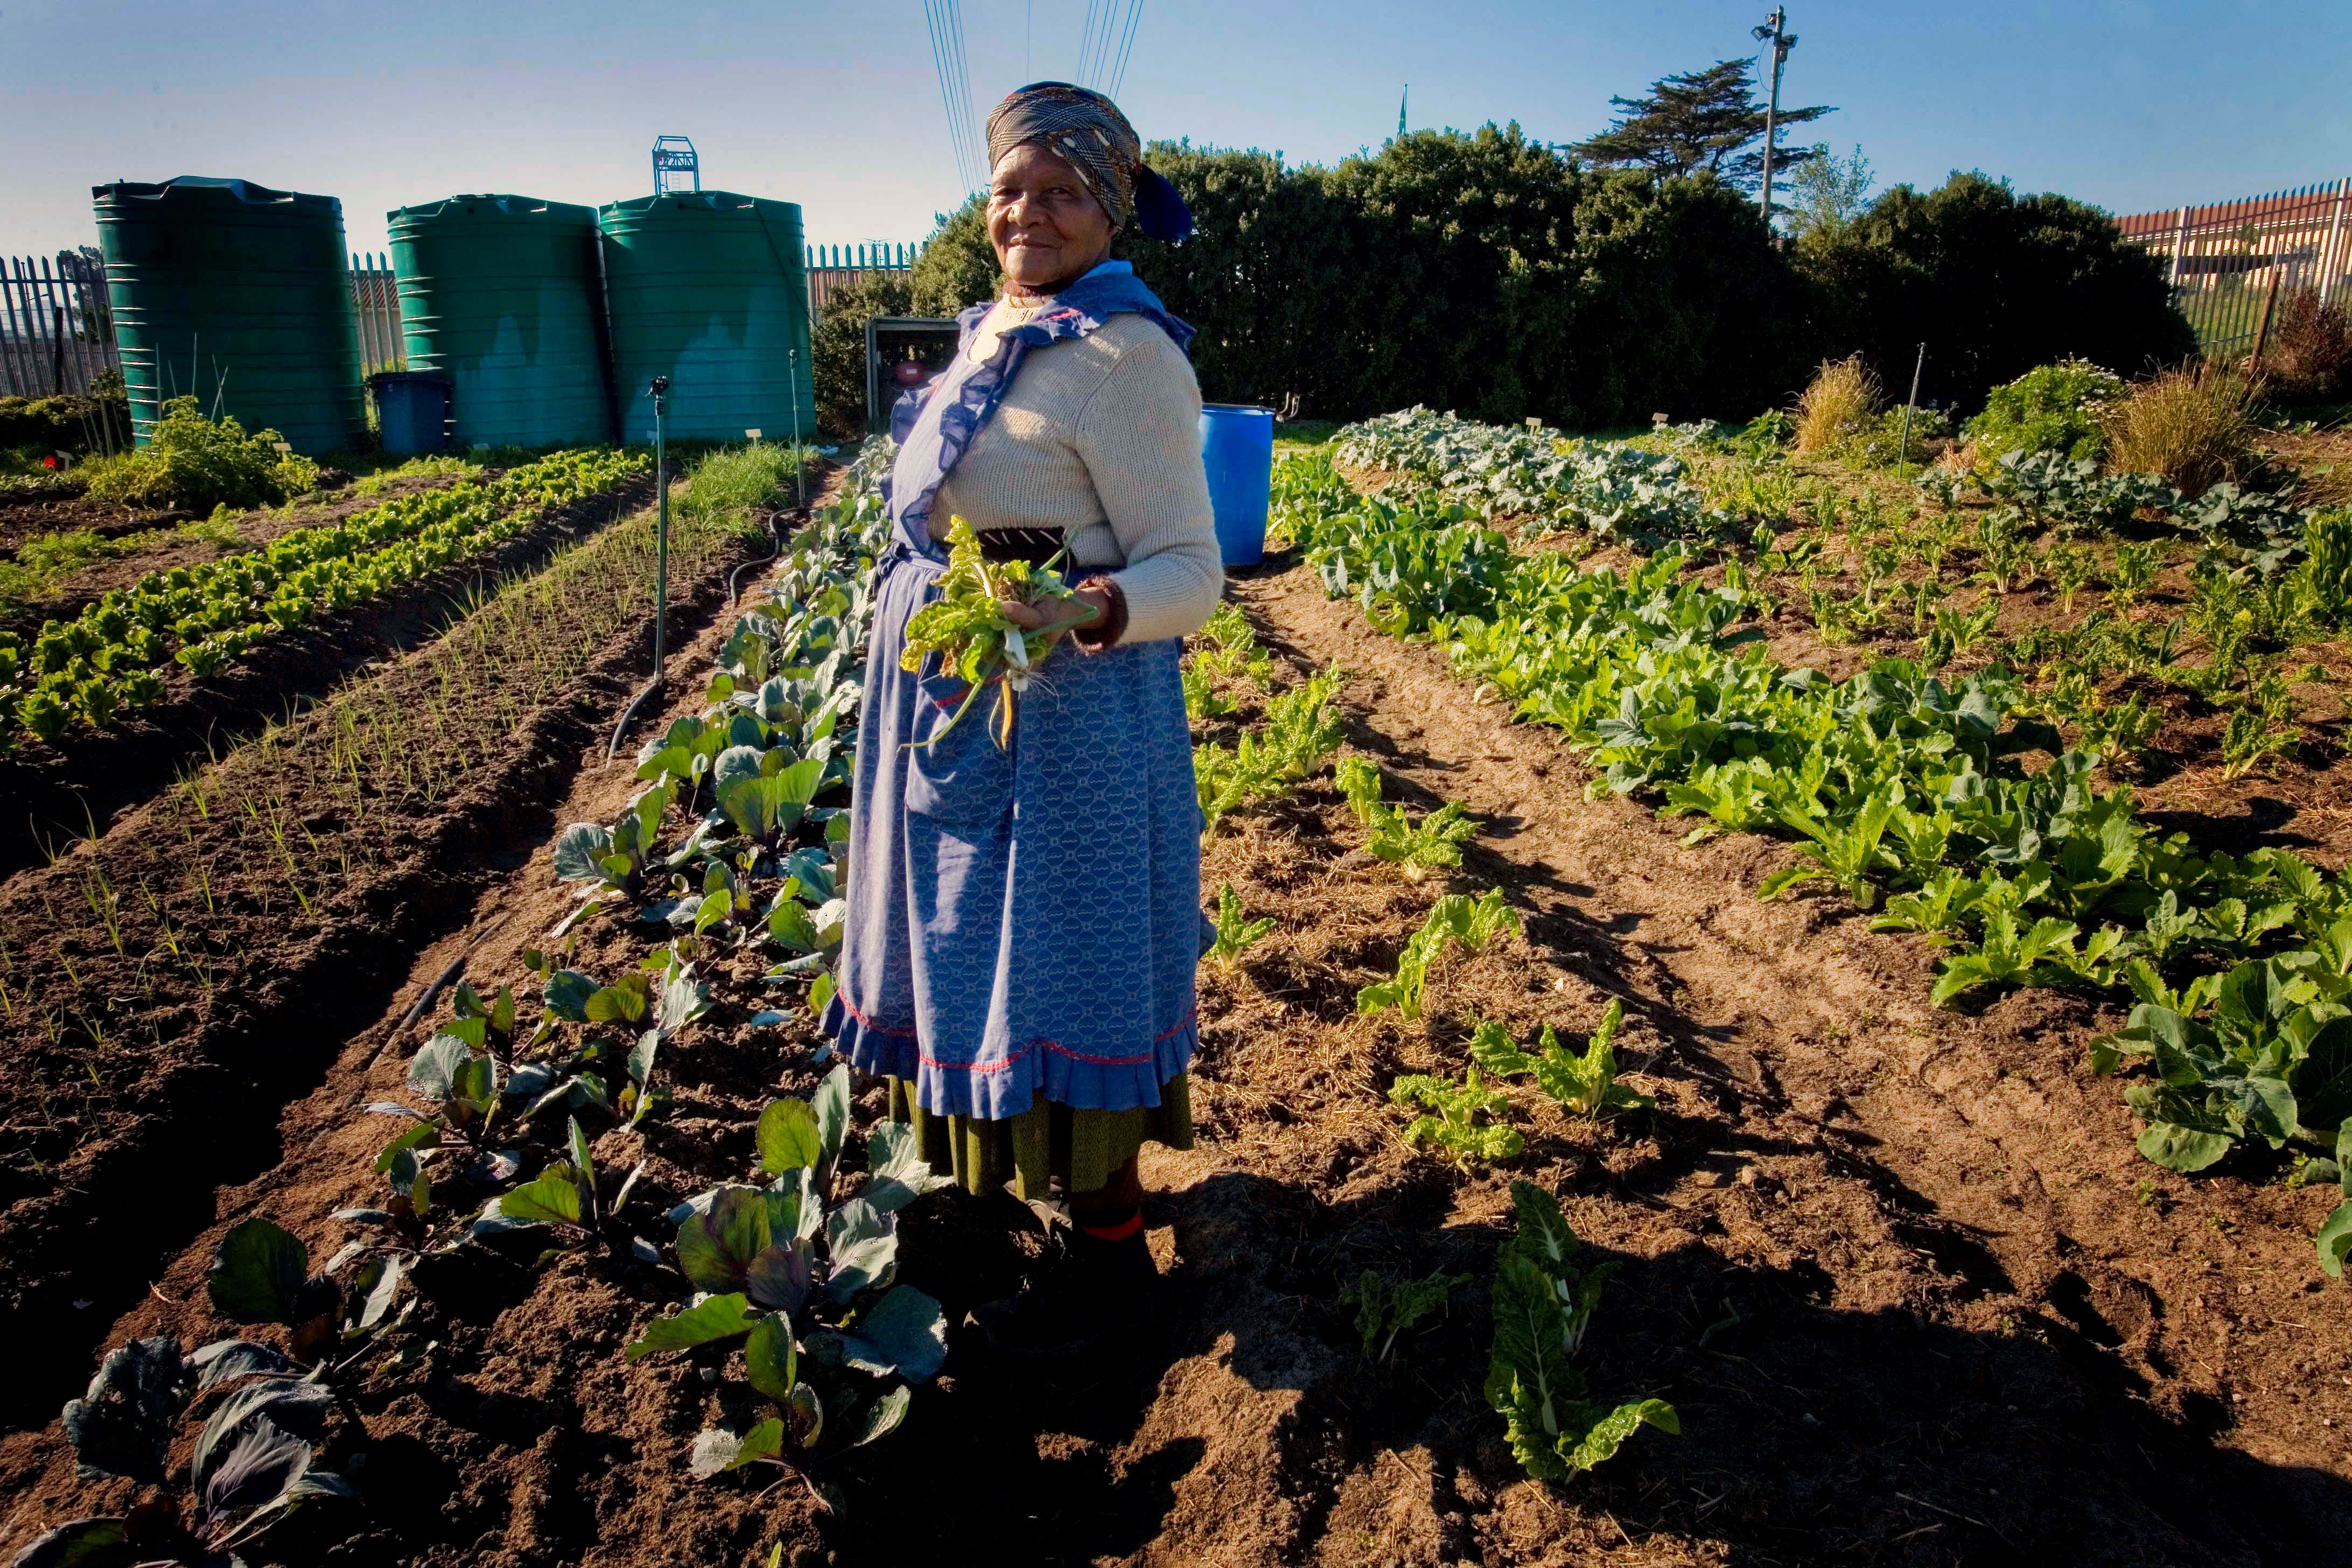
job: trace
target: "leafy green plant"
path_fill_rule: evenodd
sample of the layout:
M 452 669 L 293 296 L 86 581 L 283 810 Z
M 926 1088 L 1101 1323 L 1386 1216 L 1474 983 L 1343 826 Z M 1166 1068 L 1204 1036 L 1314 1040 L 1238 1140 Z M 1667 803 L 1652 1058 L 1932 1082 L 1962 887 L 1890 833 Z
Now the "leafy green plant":
M 909 1403 L 906 1384 L 928 1383 L 945 1361 L 945 1320 L 936 1300 L 898 1281 L 898 1211 L 948 1181 L 929 1172 L 910 1125 L 886 1122 L 868 1138 L 866 1173 L 853 1196 L 834 1204 L 835 1173 L 849 1123 L 848 1068 L 838 1066 L 810 1101 L 789 1099 L 770 1102 L 760 1118 L 755 1142 L 764 1185 L 724 1184 L 675 1209 L 677 1265 L 697 1294 L 685 1310 L 656 1320 L 626 1349 L 627 1359 L 742 1339 L 749 1381 L 770 1405 L 763 1417 L 742 1431 L 711 1428 L 695 1438 L 688 1468 L 699 1479 L 764 1462 L 796 1473 L 816 1492 L 808 1467 L 814 1458 L 872 1441 L 898 1426 Z M 874 1380 L 901 1379 L 877 1391 Z
M 249 436 L 236 418 L 206 419 L 194 395 L 166 399 L 143 447 L 96 470 L 89 489 L 94 499 L 145 509 L 175 508 L 202 512 L 224 504 L 239 510 L 278 503 L 317 486 L 320 468 L 306 458 L 278 452 L 278 432 L 267 428 Z
M 1461 1082 L 1423 1073 L 1399 1077 L 1387 1091 L 1391 1103 L 1424 1111 L 1406 1126 L 1404 1137 L 1414 1147 L 1434 1146 L 1465 1168 L 1474 1161 L 1497 1161 L 1514 1157 L 1524 1150 L 1524 1136 L 1516 1129 L 1496 1123 L 1510 1106 L 1509 1095 L 1484 1084 L 1475 1065 L 1466 1068 Z
M 605 904 L 625 904 L 641 899 L 646 891 L 646 872 L 655 857 L 664 814 L 675 797 L 676 783 L 667 780 L 637 794 L 612 827 L 597 824 L 572 824 L 557 838 L 551 849 L 551 863 L 559 879 L 585 884 L 583 896 L 592 901 L 557 928 L 558 933 Z
M 968 688 L 963 700 L 947 724 L 920 744 L 932 745 L 956 725 L 987 686 L 999 687 L 992 732 L 1001 749 L 1009 745 L 1018 694 L 1052 644 L 1049 631 L 1021 628 L 1003 616 L 1000 604 L 1008 600 L 1032 605 L 1074 605 L 1076 596 L 1050 568 L 1023 561 L 992 563 L 986 559 L 968 521 L 956 516 L 948 535 L 950 565 L 938 579 L 937 596 L 908 618 L 900 664 L 909 673 L 921 669 L 926 659 L 937 656 L 939 672 L 954 674 Z
M 1879 890 L 1874 875 L 1895 863 L 1881 845 L 1888 826 L 1903 808 L 1899 784 L 1866 796 L 1854 815 L 1844 822 L 1822 821 L 1802 809 L 1783 808 L 1780 820 L 1807 837 L 1796 848 L 1813 864 L 1784 868 L 1764 879 L 1758 895 L 1768 900 L 1796 885 L 1817 879 L 1830 881 L 1865 910 L 1875 906 Z
M 1520 930 L 1519 916 L 1505 903 L 1501 889 L 1494 889 L 1475 900 L 1464 894 L 1446 894 L 1434 903 L 1420 929 L 1409 939 L 1391 978 L 1359 989 L 1357 1012 L 1369 1015 L 1394 1005 L 1407 1021 L 1421 1018 L 1428 969 L 1452 942 L 1475 953 L 1506 931 L 1517 934 Z
M 1356 1308 L 1355 1323 L 1367 1360 L 1387 1361 L 1399 1337 L 1422 1321 L 1444 1310 L 1451 1290 L 1472 1282 L 1470 1275 L 1450 1276 L 1440 1272 L 1421 1279 L 1394 1281 L 1369 1268 L 1361 1272 L 1355 1285 L 1340 1292 L 1340 1303 Z
M 2068 360 L 2039 366 L 1988 393 L 1984 411 L 1967 422 L 1964 432 L 1977 445 L 1979 461 L 1988 464 L 2011 452 L 2054 451 L 2071 458 L 2096 461 L 2104 455 L 2105 440 L 2097 419 L 2101 411 L 2126 395 L 2123 379 L 2084 360 Z
M 1267 701 L 1264 725 L 1241 736 L 1234 751 L 1209 744 L 1194 749 L 1196 789 L 1206 824 L 1204 832 L 1213 834 L 1223 816 L 1249 803 L 1286 795 L 1294 784 L 1319 769 L 1341 742 L 1344 731 L 1332 701 L 1344 678 L 1339 671 L 1325 671 Z
M 1277 923 L 1274 918 L 1246 919 L 1241 901 L 1229 882 L 1221 887 L 1218 913 L 1215 919 L 1215 941 L 1203 958 L 1229 971 L 1235 965 L 1242 952 L 1272 931 Z
M 67 1405 L 62 1422 L 84 1480 L 114 1477 L 164 1489 L 122 1515 L 79 1518 L 44 1532 L 15 1555 L 14 1568 L 156 1568 L 160 1564 L 227 1568 L 243 1561 L 236 1553 L 301 1507 L 322 1499 L 359 1500 L 357 1491 L 343 1478 L 314 1466 L 313 1446 L 323 1435 L 333 1392 L 268 1347 L 242 1340 L 215 1342 L 184 1358 L 174 1338 L 158 1336 L 131 1342 L 109 1352 L 82 1398 Z M 194 1440 L 184 1490 L 169 1485 L 166 1463 L 179 1419 L 194 1402 L 222 1392 Z
M 1517 1230 L 1498 1252 L 1493 1298 L 1495 1333 L 1485 1392 L 1489 1405 L 1505 1417 L 1509 1445 L 1528 1474 L 1541 1479 L 1561 1480 L 1610 1458 L 1644 1424 L 1674 1435 L 1680 1430 L 1673 1405 L 1653 1398 L 1612 1405 L 1589 1400 L 1584 1378 L 1574 1363 L 1607 1278 L 1617 1267 L 1610 1262 L 1582 1268 L 1576 1261 L 1581 1247 L 1552 1195 L 1529 1181 L 1515 1180 L 1511 1186 Z
M 1468 1047 L 1474 1060 L 1499 1077 L 1529 1077 L 1558 1103 L 1574 1114 L 1596 1118 L 1610 1110 L 1650 1109 L 1655 1100 L 1618 1082 L 1613 1041 L 1623 1017 L 1622 1000 L 1612 998 L 1581 1054 L 1571 1052 L 1560 1045 L 1549 1025 L 1543 1027 L 1534 1051 L 1522 1050 L 1499 1024 L 1480 1022 Z
M 385 1321 L 406 1269 L 401 1258 L 389 1254 L 372 1258 L 347 1280 L 338 1277 L 355 1253 L 352 1248 L 338 1254 L 317 1276 L 310 1273 L 309 1252 L 303 1242 L 265 1216 L 252 1216 L 232 1226 L 223 1237 L 206 1278 L 207 1300 L 219 1315 L 237 1324 L 277 1324 L 289 1330 L 290 1353 L 302 1363 L 319 1362 L 341 1341 L 373 1335 Z

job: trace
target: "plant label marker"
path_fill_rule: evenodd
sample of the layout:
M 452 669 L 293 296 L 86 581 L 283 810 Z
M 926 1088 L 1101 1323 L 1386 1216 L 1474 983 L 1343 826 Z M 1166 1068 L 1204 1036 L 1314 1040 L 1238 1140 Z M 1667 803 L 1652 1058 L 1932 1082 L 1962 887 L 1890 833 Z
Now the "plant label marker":
M 762 437 L 762 429 L 755 427 L 745 429 L 746 438 L 756 443 Z

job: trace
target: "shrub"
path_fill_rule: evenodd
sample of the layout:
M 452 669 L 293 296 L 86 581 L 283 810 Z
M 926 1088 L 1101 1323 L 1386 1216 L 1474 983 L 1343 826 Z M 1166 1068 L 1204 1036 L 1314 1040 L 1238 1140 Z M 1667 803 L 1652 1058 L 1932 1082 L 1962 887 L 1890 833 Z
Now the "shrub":
M 2352 311 L 2339 300 L 2322 304 L 2316 290 L 2303 287 L 2283 296 L 2277 304 L 2260 368 L 2269 390 L 2283 402 L 2324 402 L 2352 391 Z
M 203 511 L 223 504 L 238 510 L 277 503 L 316 487 L 320 468 L 305 457 L 277 452 L 278 432 L 268 428 L 249 437 L 234 416 L 214 421 L 205 417 L 194 395 L 165 401 L 147 447 L 115 461 L 93 468 L 88 493 L 98 499 L 142 508 L 173 508 Z
M 1884 400 L 1882 385 L 1858 354 L 1843 360 L 1824 362 L 1800 398 L 1795 412 L 1795 447 L 1800 454 L 1829 451 L 1869 429 Z
M 17 396 L 0 397 L 0 449 L 30 448 L 45 453 L 61 450 L 75 454 L 91 449 L 94 421 L 110 418 L 118 440 L 129 428 L 126 407 L 119 389 L 110 399 L 94 384 L 98 395 L 67 395 L 36 398 Z
M 2105 441 L 2098 422 L 2101 410 L 2126 394 L 2122 379 L 2085 360 L 2071 359 L 2040 366 L 1990 392 L 1984 411 L 1965 424 L 1966 434 L 1976 443 L 1980 459 L 1989 464 L 2009 452 L 2055 450 L 2074 459 L 2098 460 L 2105 456 Z
M 845 439 L 861 438 L 867 426 L 865 328 L 867 321 L 877 315 L 908 315 L 912 310 L 913 290 L 907 275 L 877 271 L 829 297 L 812 338 L 813 380 L 819 427 L 828 435 Z
M 2159 474 L 2189 497 L 2200 496 L 2215 484 L 2241 477 L 2254 467 L 2253 427 L 2247 412 L 2252 387 L 2238 371 L 2207 362 L 2195 362 L 2162 373 L 2132 387 L 2127 396 L 2103 408 L 2098 419 L 2106 441 L 2111 472 Z
M 1956 174 L 1933 193 L 1897 184 L 1850 224 L 1812 231 L 1792 247 L 1799 271 L 1816 291 L 1818 327 L 1826 353 L 1858 353 L 1884 375 L 1907 375 L 1922 340 L 1927 353 L 1922 395 L 1967 407 L 1979 406 L 1991 388 L 2041 365 L 2076 356 L 2128 374 L 2182 361 L 2196 352 L 2195 336 L 2172 302 L 2162 262 L 2125 241 L 2107 214 L 2055 194 L 2021 195 L 1980 173 Z

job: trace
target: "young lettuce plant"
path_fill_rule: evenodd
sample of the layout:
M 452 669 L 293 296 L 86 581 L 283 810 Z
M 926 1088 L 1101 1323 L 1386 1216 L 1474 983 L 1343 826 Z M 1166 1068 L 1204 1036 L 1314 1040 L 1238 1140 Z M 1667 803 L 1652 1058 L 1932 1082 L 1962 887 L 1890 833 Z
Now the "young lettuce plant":
M 1533 1053 L 1518 1047 L 1500 1025 L 1481 1022 L 1468 1048 L 1475 1061 L 1499 1077 L 1532 1076 L 1538 1086 L 1571 1113 L 1595 1118 L 1611 1110 L 1649 1109 L 1654 1098 L 1636 1092 L 1617 1081 L 1613 1038 L 1624 1016 L 1622 1001 L 1613 997 L 1582 1053 L 1574 1053 L 1560 1046 L 1551 1027 L 1545 1026 Z
M 1540 1479 L 1560 1480 L 1608 1459 L 1643 1424 L 1678 1434 L 1679 1419 L 1671 1404 L 1648 1398 L 1612 1405 L 1587 1400 L 1584 1380 L 1573 1363 L 1613 1262 L 1580 1270 L 1575 1260 L 1580 1247 L 1552 1194 L 1525 1179 L 1511 1184 L 1518 1231 L 1499 1251 L 1493 1299 L 1495 1333 L 1485 1392 L 1489 1405 L 1506 1418 L 1508 1441 L 1528 1473 Z
M 779 1099 L 762 1110 L 755 1140 L 764 1185 L 727 1184 L 675 1209 L 677 1265 L 697 1293 L 685 1310 L 652 1322 L 625 1352 L 629 1359 L 743 1338 L 751 1386 L 772 1406 L 746 1430 L 708 1429 L 695 1439 L 689 1467 L 699 1479 L 764 1461 L 798 1474 L 815 1491 L 807 1466 L 823 1453 L 868 1443 L 896 1427 L 910 1401 L 906 1384 L 928 1382 L 945 1362 L 945 1320 L 937 1300 L 897 1281 L 898 1209 L 947 1183 L 921 1160 L 912 1127 L 887 1122 L 870 1134 L 866 1174 L 852 1197 L 828 1206 L 849 1121 L 848 1071 L 839 1066 L 809 1101 Z M 901 1379 L 877 1393 L 869 1379 Z
M 343 1478 L 312 1467 L 312 1445 L 322 1436 L 333 1393 L 265 1345 L 241 1341 L 219 1342 L 184 1358 L 174 1339 L 160 1336 L 129 1342 L 109 1353 L 83 1397 L 66 1405 L 62 1422 L 84 1480 L 117 1477 L 163 1489 L 122 1515 L 76 1519 L 42 1534 L 13 1557 L 14 1568 L 153 1568 L 167 1563 L 196 1568 L 234 1568 L 243 1561 L 236 1553 L 300 1505 L 320 1498 L 358 1499 Z M 166 1462 L 180 1417 L 192 1401 L 226 1388 L 195 1438 L 184 1495 L 167 1486 Z

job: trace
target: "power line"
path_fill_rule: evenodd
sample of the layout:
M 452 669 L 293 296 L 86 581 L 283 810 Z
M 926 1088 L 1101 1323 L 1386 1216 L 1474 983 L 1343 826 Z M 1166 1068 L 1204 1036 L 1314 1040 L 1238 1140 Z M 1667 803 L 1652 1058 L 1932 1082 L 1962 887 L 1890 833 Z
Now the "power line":
M 976 174 L 967 184 L 968 191 L 985 184 L 989 176 L 989 167 L 971 96 L 970 79 L 959 0 L 946 0 L 950 19 L 954 58 L 954 84 L 960 107 L 959 126 L 971 150 L 971 163 Z
M 1129 60 L 1130 57 L 1144 0 L 1131 0 L 1128 26 L 1116 69 L 1113 75 L 1110 96 L 1116 99 L 1122 89 Z
M 962 139 L 958 135 L 956 110 L 950 90 L 948 68 L 943 37 L 943 20 L 939 9 L 944 0 L 922 0 L 950 141 L 950 148 L 957 179 L 968 191 L 971 187 Z
M 1101 0 L 1089 0 L 1079 43 L 1076 68 L 1074 74 L 1076 81 L 1083 85 L 1086 79 L 1087 64 L 1097 23 L 1097 15 Z
M 1080 83 L 1099 90 L 1101 57 L 1106 53 L 1108 40 L 1116 32 L 1119 0 L 1103 0 L 1100 16 L 1082 52 Z

